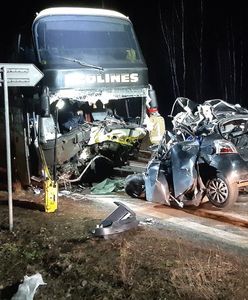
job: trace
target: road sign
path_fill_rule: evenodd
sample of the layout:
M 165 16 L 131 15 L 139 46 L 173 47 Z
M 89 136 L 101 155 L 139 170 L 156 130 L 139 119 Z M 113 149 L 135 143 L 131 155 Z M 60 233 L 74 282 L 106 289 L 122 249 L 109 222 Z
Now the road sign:
M 34 86 L 42 79 L 44 75 L 36 66 L 32 64 L 28 64 L 18 63 L 15 64 L 9 63 L 0 64 L 0 69 L 4 68 L 6 69 L 7 77 L 7 83 L 8 87 L 25 86 L 30 86 L 30 87 Z
M 16 86 L 30 87 L 35 86 L 41 79 L 44 75 L 35 65 L 31 64 L 24 64 L 20 63 L 15 64 L 8 63 L 4 64 L 0 64 L 0 87 L 3 83 L 4 94 L 5 114 L 6 143 L 7 170 L 8 188 L 8 192 L 9 214 L 9 228 L 11 232 L 13 228 L 13 211 L 12 188 L 11 160 L 10 126 L 9 121 L 9 106 L 8 91 L 8 87 L 18 87 Z

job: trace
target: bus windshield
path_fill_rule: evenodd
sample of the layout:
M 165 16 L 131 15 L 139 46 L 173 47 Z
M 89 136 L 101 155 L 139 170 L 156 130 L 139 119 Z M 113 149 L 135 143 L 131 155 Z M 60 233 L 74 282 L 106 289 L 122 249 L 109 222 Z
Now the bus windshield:
M 144 66 L 144 61 L 131 23 L 126 20 L 110 17 L 99 16 L 63 15 L 56 15 L 54 16 L 45 16 L 37 20 L 34 26 L 34 37 L 40 63 L 44 65 L 51 65 L 55 64 L 67 67 L 81 67 L 74 62 L 78 60 L 85 63 L 105 67 L 131 67 L 135 66 L 140 67 Z

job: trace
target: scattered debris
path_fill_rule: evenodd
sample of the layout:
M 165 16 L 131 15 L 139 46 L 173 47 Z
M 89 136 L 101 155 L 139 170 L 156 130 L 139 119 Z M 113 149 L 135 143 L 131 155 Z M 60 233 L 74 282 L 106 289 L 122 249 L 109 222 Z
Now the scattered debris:
M 36 273 L 35 275 L 29 276 L 26 275 L 25 274 L 23 283 L 19 285 L 17 293 L 10 299 L 12 300 L 32 300 L 39 285 L 45 285 L 47 284 L 43 281 L 42 276 L 40 273 Z
M 91 193 L 94 194 L 108 194 L 113 192 L 117 192 L 123 190 L 124 190 L 124 180 L 122 179 L 114 179 L 106 178 L 106 179 L 99 183 L 95 185 L 91 188 Z
M 74 189 L 73 191 L 71 190 L 64 190 L 60 191 L 58 195 L 61 196 L 66 197 L 70 199 L 73 199 L 75 201 L 79 201 L 86 200 L 86 197 L 81 193 L 82 189 Z
M 41 193 L 41 189 L 37 187 L 33 187 L 33 193 L 36 195 L 40 195 Z
M 129 230 L 138 226 L 139 222 L 139 221 L 136 220 L 136 216 L 135 212 L 134 212 L 122 203 L 120 202 L 114 202 L 118 207 L 105 219 L 98 225 L 97 226 L 93 233 L 95 236 L 100 237 L 113 234 L 120 233 L 124 231 Z
M 60 190 L 59 194 L 57 195 L 62 196 L 66 196 L 71 195 L 71 191 L 67 190 Z
M 152 218 L 146 218 L 142 221 L 140 221 L 140 225 L 147 226 L 147 225 L 150 226 L 156 225 L 158 222 L 157 222 Z
M 155 221 L 153 218 L 145 218 L 144 222 L 147 224 L 152 225 L 156 222 Z

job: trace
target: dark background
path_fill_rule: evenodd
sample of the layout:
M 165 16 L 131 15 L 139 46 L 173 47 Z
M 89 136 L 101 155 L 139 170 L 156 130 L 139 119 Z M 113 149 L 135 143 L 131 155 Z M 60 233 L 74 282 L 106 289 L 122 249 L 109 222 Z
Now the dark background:
M 171 106 L 177 96 L 183 96 L 200 103 L 206 100 L 219 98 L 232 103 L 238 103 L 245 107 L 248 107 L 248 90 L 247 86 L 248 68 L 248 9 L 243 1 L 179 0 L 154 0 L 149 2 L 129 0 L 119 1 L 115 0 L 89 1 L 56 1 L 40 0 L 31 2 L 27 1 L 9 2 L 1 18 L 1 36 L 0 61 L 6 62 L 10 49 L 11 42 L 19 27 L 33 21 L 35 13 L 45 8 L 59 6 L 79 6 L 104 8 L 116 10 L 128 16 L 132 21 L 146 61 L 148 66 L 150 82 L 156 90 L 160 111 L 163 116 L 169 114 Z

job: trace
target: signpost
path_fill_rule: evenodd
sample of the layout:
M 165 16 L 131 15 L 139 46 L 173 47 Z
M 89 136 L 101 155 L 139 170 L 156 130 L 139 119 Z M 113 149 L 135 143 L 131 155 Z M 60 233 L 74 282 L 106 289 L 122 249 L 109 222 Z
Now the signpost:
M 19 63 L 13 64 L 9 63 L 3 64 L 0 63 L 0 87 L 3 83 L 4 94 L 5 114 L 6 141 L 6 146 L 7 168 L 8 192 L 9 217 L 9 230 L 12 231 L 13 229 L 13 211 L 12 188 L 11 160 L 10 134 L 9 115 L 9 106 L 8 91 L 8 87 L 30 87 L 34 86 L 42 79 L 44 75 L 35 65 L 31 64 L 25 64 Z
M 27 64 L 19 63 L 13 64 L 9 63 L 3 64 L 0 63 L 0 68 L 1 70 L 5 69 L 6 71 L 6 77 L 3 76 L 2 80 L 0 82 L 3 82 L 5 78 L 8 87 L 32 87 L 36 85 L 43 77 L 44 75 L 35 65 L 31 64 Z

